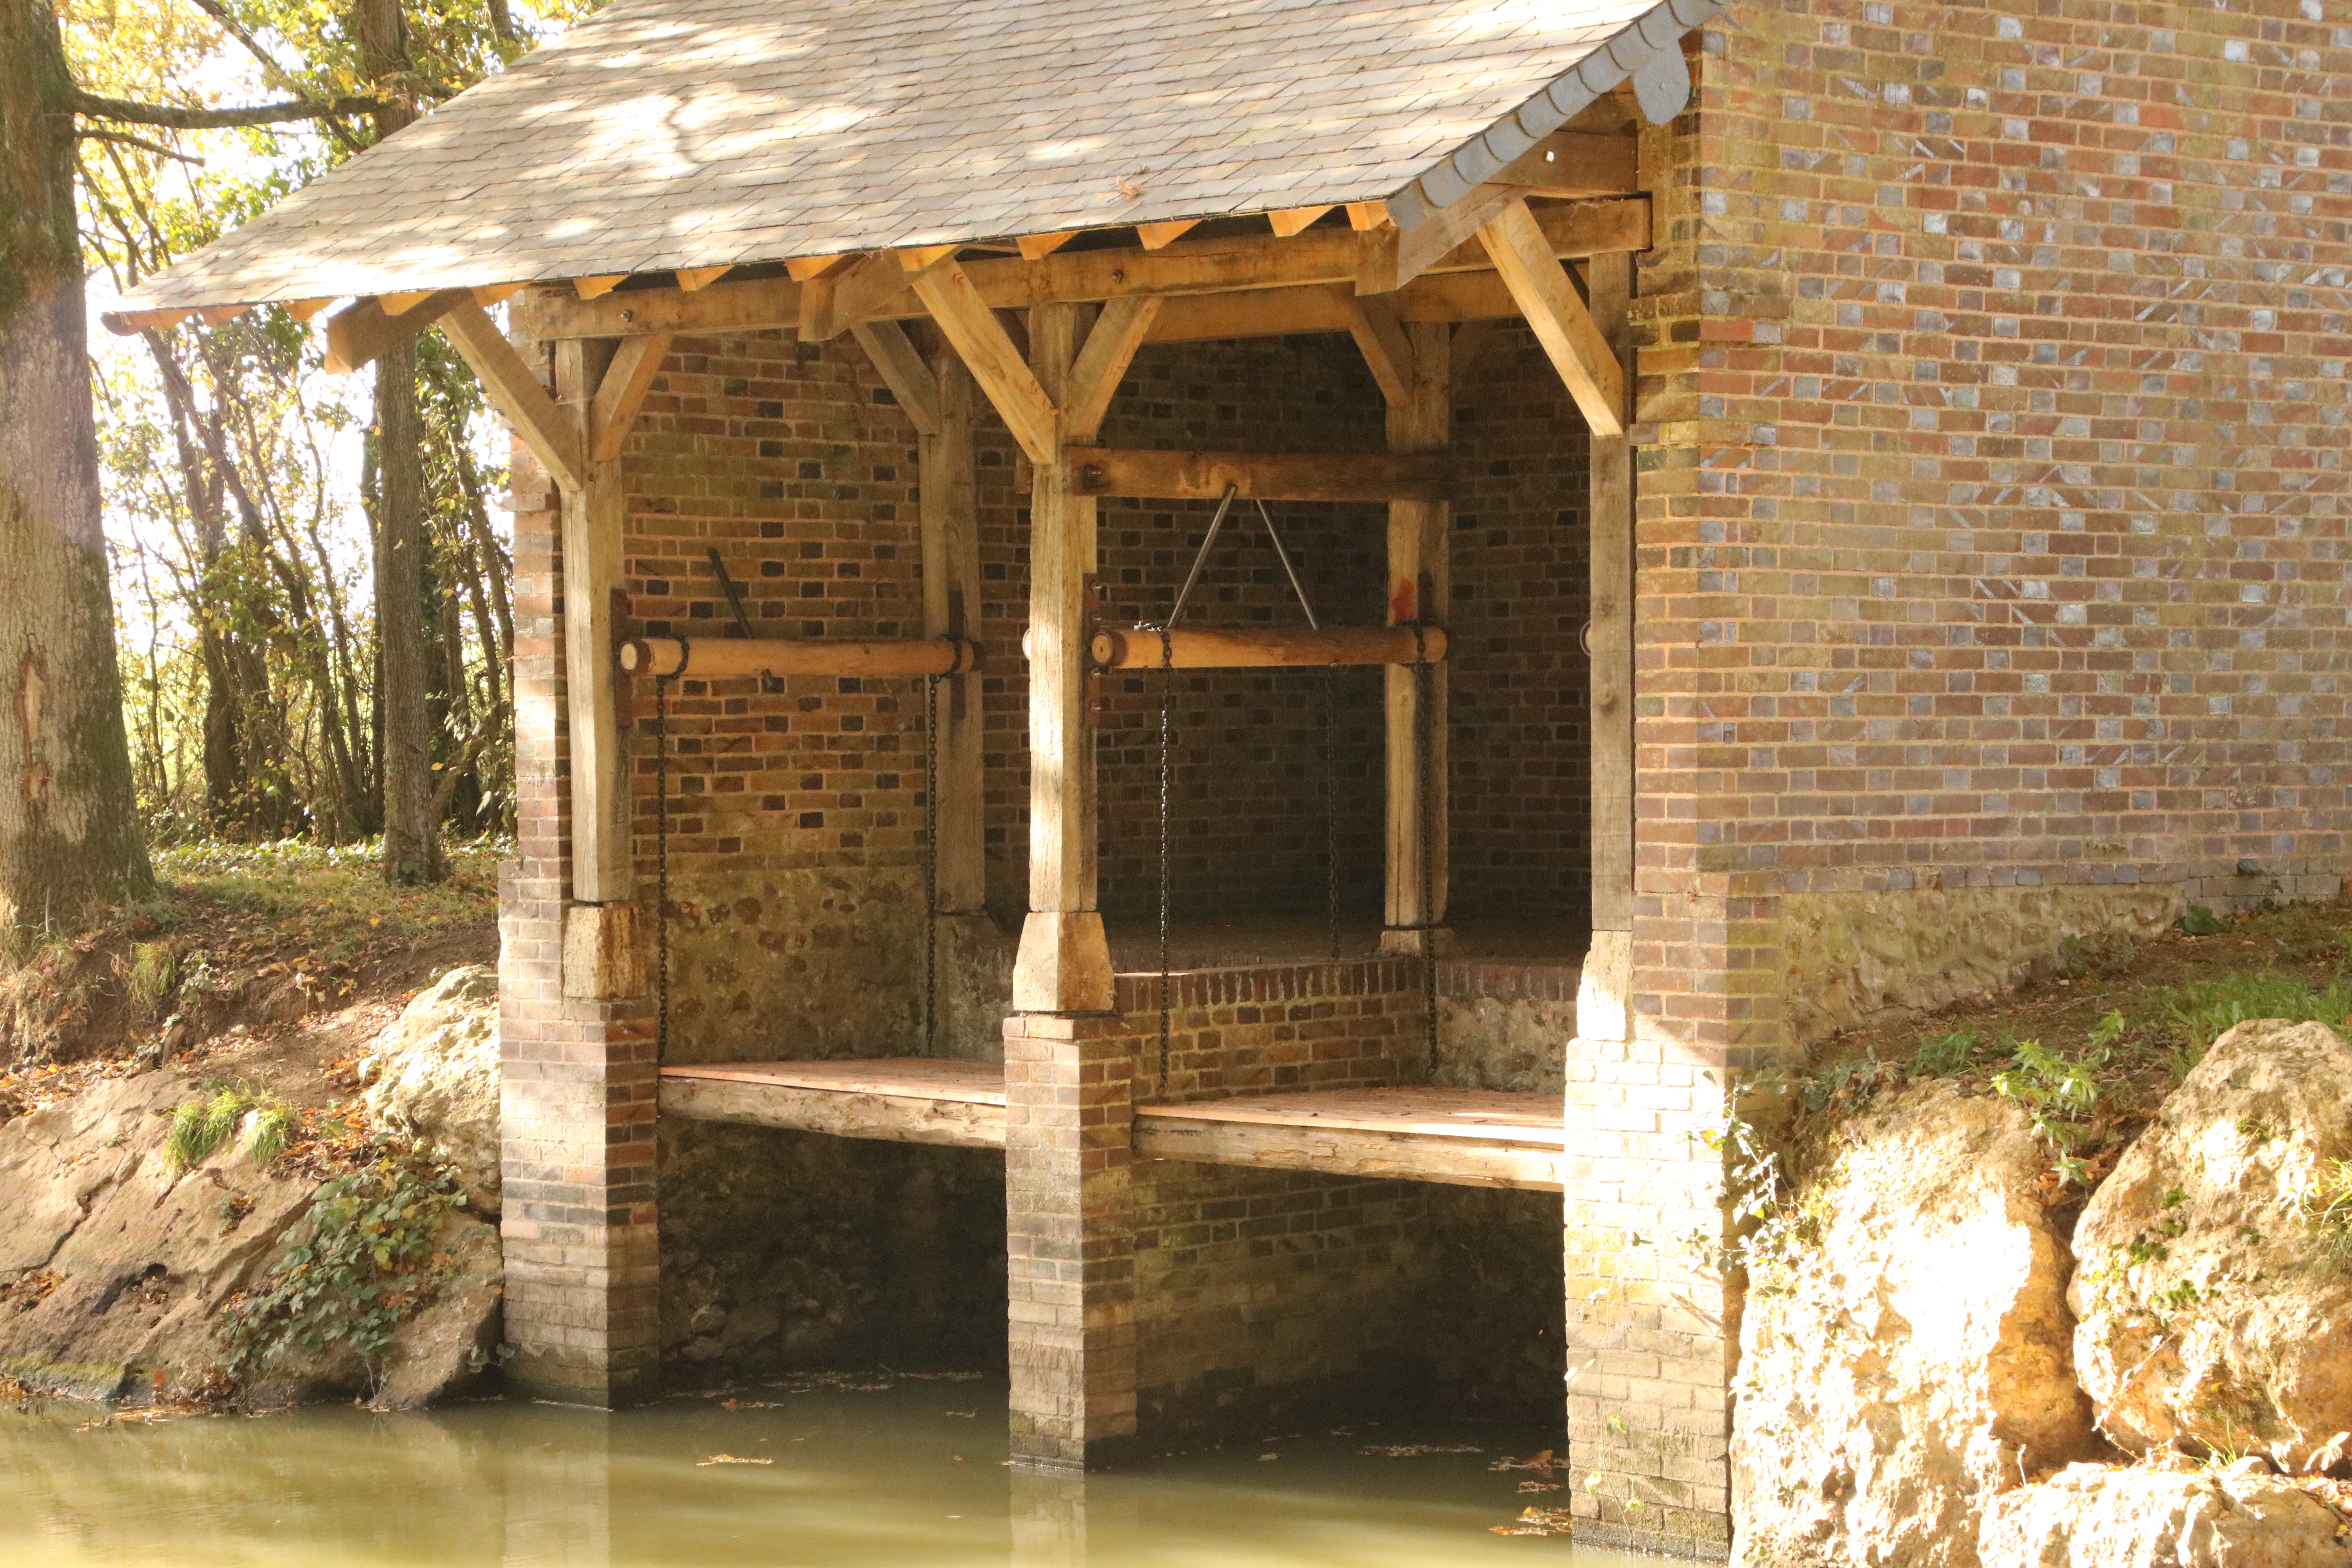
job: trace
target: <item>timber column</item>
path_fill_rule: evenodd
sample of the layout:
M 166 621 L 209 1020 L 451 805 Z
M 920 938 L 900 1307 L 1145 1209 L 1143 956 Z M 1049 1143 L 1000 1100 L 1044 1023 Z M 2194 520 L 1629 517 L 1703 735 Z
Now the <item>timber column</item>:
M 606 1407 L 642 1400 L 658 1392 L 655 1121 L 657 1067 L 652 1013 L 635 931 L 627 778 L 614 683 L 610 594 L 617 579 L 623 511 L 617 433 L 604 456 L 589 414 L 593 395 L 615 357 L 613 344 L 562 342 L 554 353 L 561 405 L 515 378 L 529 370 L 477 308 L 450 332 L 511 421 L 537 428 L 514 445 L 518 857 L 502 881 L 500 989 L 502 1230 L 509 1380 L 540 1397 Z M 555 434 L 554 455 L 578 482 L 555 489 L 537 451 Z M 656 347 L 641 339 L 616 368 L 631 374 Z
M 1016 1461 L 1076 1468 L 1100 1460 L 1136 1430 L 1134 1242 L 1129 1199 L 1135 1045 L 1114 1011 L 1112 972 L 1097 900 L 1095 741 L 1087 685 L 1089 582 L 1097 562 L 1096 501 L 1076 492 L 1062 452 L 1093 441 L 1115 390 L 1160 309 L 1156 299 L 1120 299 L 1097 311 L 1063 303 L 1031 310 L 1027 363 L 957 261 L 910 259 L 911 286 L 1032 462 L 1030 624 L 1026 639 L 1030 710 L 1030 895 L 1004 1032 L 1011 1450 Z

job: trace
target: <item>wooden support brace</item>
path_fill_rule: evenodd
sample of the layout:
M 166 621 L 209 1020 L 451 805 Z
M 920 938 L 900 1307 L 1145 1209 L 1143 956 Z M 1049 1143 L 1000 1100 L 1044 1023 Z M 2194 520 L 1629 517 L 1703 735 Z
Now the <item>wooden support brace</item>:
M 1097 630 L 1090 640 L 1092 663 L 1102 669 L 1310 668 L 1436 663 L 1444 660 L 1449 645 L 1444 627 L 1388 626 L 1365 627 L 1175 627 L 1168 630 L 1164 645 L 1160 633 L 1150 627 Z
M 1033 463 L 1050 467 L 1055 452 L 1058 410 L 960 263 L 949 259 L 914 277 L 912 287 Z
M 919 436 L 937 436 L 942 428 L 939 389 L 935 374 L 908 339 L 903 328 L 893 321 L 854 324 L 849 331 L 862 347 Z
M 1063 402 L 1061 438 L 1064 443 L 1090 441 L 1096 438 L 1113 396 L 1163 304 L 1159 297 L 1117 299 L 1104 306 L 1072 369 L 1069 386 Z
M 393 346 L 405 341 L 433 323 L 460 300 L 472 301 L 469 289 L 455 289 L 432 292 L 403 311 L 389 314 L 379 299 L 363 299 L 328 316 L 324 368 L 331 374 L 351 374 L 373 361 Z
M 592 462 L 617 458 L 673 340 L 666 335 L 621 339 L 613 359 L 596 390 L 589 410 L 589 456 Z
M 847 267 L 833 269 L 799 286 L 798 336 L 806 342 L 831 341 L 857 322 L 887 313 L 885 309 L 906 294 L 909 279 L 897 257 L 887 254 L 870 255 Z
M 1444 453 L 1390 454 L 1250 454 L 1070 447 L 1063 454 L 1074 492 L 1086 496 L 1215 500 L 1232 486 L 1240 499 L 1325 501 L 1442 500 L 1451 498 L 1455 489 L 1454 466 Z
M 577 491 L 585 484 L 585 449 L 580 420 L 559 407 L 503 333 L 467 290 L 453 290 L 457 296 L 437 321 L 440 328 L 474 372 L 487 396 L 565 490 Z
M 1638 143 L 1633 137 L 1562 130 L 1546 137 L 1488 180 L 1409 230 L 1390 229 L 1359 277 L 1360 292 L 1387 293 L 1422 275 L 1472 238 L 1502 210 L 1534 195 L 1578 197 L 1631 194 L 1638 189 Z
M 1362 299 L 1343 290 L 1335 290 L 1349 331 L 1388 404 L 1394 406 L 1410 399 L 1412 373 L 1411 346 L 1392 299 L 1384 295 Z
M 958 674 L 979 668 L 982 656 L 979 646 L 951 637 L 895 639 L 775 639 L 721 637 L 693 639 L 646 637 L 625 640 L 618 649 L 618 667 L 630 673 L 666 679 L 724 679 L 762 676 L 877 677 L 884 678 Z
M 1523 200 L 1507 205 L 1478 234 L 1494 264 L 1595 436 L 1622 437 L 1625 430 L 1626 384 L 1623 371 L 1592 316 L 1551 251 Z

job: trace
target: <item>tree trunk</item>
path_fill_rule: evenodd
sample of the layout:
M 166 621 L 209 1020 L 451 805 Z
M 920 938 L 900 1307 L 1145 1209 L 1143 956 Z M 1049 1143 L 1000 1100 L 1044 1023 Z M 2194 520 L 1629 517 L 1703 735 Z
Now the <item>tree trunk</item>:
M 76 213 L 70 80 L 49 0 L 0 0 L 0 939 L 20 949 L 46 931 L 70 931 L 106 907 L 152 889 L 152 871 L 138 831 L 103 537 Z
M 375 584 L 383 741 L 381 755 L 383 807 L 383 868 L 388 879 L 400 884 L 439 880 L 446 873 L 434 808 L 426 637 L 424 613 L 425 577 L 421 423 L 416 395 L 414 342 L 404 342 L 378 359 L 375 396 L 378 450 L 378 516 Z M 379 141 L 415 119 L 401 99 L 400 80 L 409 67 L 404 26 L 397 0 L 359 0 L 353 11 L 363 73 L 387 104 L 373 115 Z

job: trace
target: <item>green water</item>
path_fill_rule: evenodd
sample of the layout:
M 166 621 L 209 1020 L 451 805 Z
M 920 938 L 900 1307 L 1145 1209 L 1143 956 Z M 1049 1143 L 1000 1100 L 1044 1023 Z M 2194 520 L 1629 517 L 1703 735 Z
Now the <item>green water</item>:
M 1455 1564 L 1544 1564 L 1548 1568 L 1616 1568 L 1633 1560 L 1552 1538 L 1495 1535 L 1528 1504 L 1565 1505 L 1566 1492 L 1520 1494 L 1540 1473 L 1492 1470 L 1495 1460 L 1542 1447 L 1541 1436 L 1491 1429 L 1409 1429 L 1396 1425 L 1280 1435 L 1081 1479 L 1042 1476 L 1006 1467 L 1003 1383 L 905 1379 L 743 1390 L 731 1409 L 708 1398 L 613 1415 L 526 1404 L 481 1404 L 401 1416 L 334 1407 L 269 1415 L 103 1423 L 89 1406 L 0 1413 L 0 1568 L 277 1565 L 341 1568 L 404 1564 L 520 1568 L 730 1568 L 740 1563 L 848 1568 L 1452 1568 Z M 1475 1444 L 1484 1451 L 1382 1456 L 1369 1445 Z M 702 1464 L 719 1453 L 772 1464 Z

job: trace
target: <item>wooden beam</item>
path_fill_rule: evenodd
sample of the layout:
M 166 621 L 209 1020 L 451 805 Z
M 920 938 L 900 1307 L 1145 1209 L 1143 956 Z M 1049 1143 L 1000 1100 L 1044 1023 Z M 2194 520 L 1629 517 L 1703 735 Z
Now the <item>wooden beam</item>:
M 388 316 L 396 316 L 413 309 L 431 297 L 435 290 L 428 289 L 405 292 L 387 293 L 378 297 L 378 304 Z
M 1560 1192 L 1564 1152 L 1558 1147 L 1497 1137 L 1427 1137 L 1383 1130 L 1328 1125 L 1320 1118 L 1287 1123 L 1215 1120 L 1213 1111 L 1225 1100 L 1197 1105 L 1137 1107 L 1132 1145 L 1137 1158 L 1316 1172 L 1390 1181 L 1405 1180 L 1503 1189 Z
M 1633 597 L 1634 586 L 1633 451 L 1625 435 L 1594 432 L 1590 440 L 1589 618 L 1592 922 L 1595 931 L 1631 931 L 1634 871 Z M 1631 258 L 1596 258 L 1592 272 L 1592 316 L 1609 353 L 1622 367 L 1630 360 Z
M 328 316 L 325 369 L 331 374 L 350 374 L 368 364 L 390 348 L 415 335 L 459 302 L 473 303 L 470 289 L 452 289 L 435 292 L 404 311 L 388 315 L 377 299 L 363 299 Z
M 621 669 L 655 678 L 727 679 L 762 676 L 783 678 L 798 676 L 898 678 L 962 673 L 979 668 L 982 652 L 976 645 L 949 637 L 884 639 L 793 638 L 785 639 L 713 637 L 692 639 L 645 637 L 622 643 L 617 656 Z
M 824 342 L 838 336 L 855 323 L 887 313 L 884 309 L 908 294 L 910 279 L 895 256 L 879 253 L 863 258 L 848 267 L 834 269 L 800 286 L 798 333 L 803 342 Z
M 1088 580 L 1097 565 L 1096 501 L 1073 491 L 1059 456 L 1063 423 L 1050 418 L 1044 452 L 1033 454 L 1029 547 L 1031 597 L 1027 639 L 1030 771 L 1029 908 L 1015 961 L 1012 1001 L 1015 1012 L 1066 1014 L 1110 1011 L 1115 996 L 1108 945 L 1098 909 L 1096 744 L 1087 696 Z M 1078 354 L 1076 305 L 1056 303 L 1031 310 L 1029 331 L 1034 386 L 1045 409 L 1067 405 Z M 989 377 L 973 365 L 984 388 Z
M 732 264 L 675 269 L 674 274 L 677 288 L 686 292 L 695 292 L 720 280 L 732 268 Z
M 1160 635 L 1150 628 L 1097 630 L 1090 640 L 1089 656 L 1096 668 L 1107 669 L 1286 668 L 1326 668 L 1443 662 L 1449 646 L 1444 627 L 1423 626 L 1418 637 L 1411 626 L 1361 627 L 1265 626 L 1211 628 L 1177 626 L 1167 631 L 1164 646 Z
M 937 429 L 918 437 L 918 473 L 925 630 L 932 637 L 971 638 L 977 633 L 982 600 L 973 425 L 976 398 L 972 379 L 950 346 L 942 345 L 929 368 L 936 391 Z M 939 795 L 933 812 L 938 900 L 941 920 L 981 912 L 986 906 L 983 720 L 979 680 L 961 677 L 950 679 L 938 703 L 937 784 Z
M 667 335 L 623 338 L 598 386 L 590 407 L 588 456 L 592 462 L 617 458 L 644 401 L 666 357 L 672 341 Z
M 908 274 L 919 272 L 954 256 L 962 247 L 959 244 L 944 244 L 898 248 L 895 253 L 902 270 Z
M 1425 674 L 1391 665 L 1384 674 L 1386 761 L 1386 880 L 1383 946 L 1392 951 L 1422 952 L 1430 931 L 1444 922 L 1448 901 L 1448 679 L 1444 666 Z M 1438 622 L 1450 604 L 1449 508 L 1443 500 L 1401 500 L 1391 502 L 1388 524 L 1389 619 L 1391 625 Z M 1391 454 L 1444 454 L 1450 442 L 1452 410 L 1451 327 L 1439 323 L 1416 323 L 1407 328 L 1412 374 L 1406 397 L 1390 404 L 1387 433 Z M 1425 679 L 1429 711 L 1422 711 Z
M 1267 215 L 1272 231 L 1278 237 L 1287 238 L 1304 231 L 1333 208 L 1336 203 L 1273 211 Z
M 465 290 L 452 290 L 457 297 L 437 321 L 444 333 L 470 365 L 489 401 L 532 450 L 563 490 L 576 491 L 585 483 L 586 456 L 580 419 L 559 406 L 488 315 Z
M 787 259 L 784 264 L 788 277 L 795 282 L 804 282 L 820 276 L 848 258 L 845 255 L 834 255 Z
M 1385 201 L 1347 203 L 1347 210 L 1351 228 L 1360 231 L 1376 229 L 1391 221 Z
M 1184 220 L 1139 225 L 1137 230 L 1141 246 L 1146 251 L 1157 251 L 1164 248 L 1195 227 L 1201 220 L 1196 218 Z
M 1614 353 L 1546 242 L 1541 230 L 1523 201 L 1505 207 L 1478 235 L 1505 282 L 1594 435 L 1616 437 L 1625 434 L 1626 380 Z
M 1158 297 L 1130 297 L 1111 301 L 1103 307 L 1071 371 L 1070 386 L 1063 405 L 1061 438 L 1065 443 L 1096 440 L 1108 408 L 1135 354 L 1145 340 L 1163 303 Z
M 1019 253 L 1024 259 L 1036 260 L 1049 255 L 1075 238 L 1079 231 L 1072 230 L 1019 237 L 1015 243 Z
M 1411 399 L 1412 379 L 1412 347 L 1392 300 L 1387 296 L 1360 297 L 1340 289 L 1335 292 L 1346 315 L 1347 326 L 1387 404 L 1396 405 Z
M 1215 500 L 1234 486 L 1239 498 L 1303 501 L 1369 502 L 1398 500 L 1441 500 L 1454 495 L 1456 477 L 1451 458 L 1441 451 L 1407 454 L 1257 454 L 1070 447 L 1063 453 L 1074 493 L 1088 496 Z
M 709 1068 L 664 1068 L 657 1098 L 663 1115 L 779 1128 L 870 1140 L 999 1149 L 1004 1145 L 1006 1115 L 1000 1072 L 993 1098 L 982 1098 L 959 1082 L 941 1085 L 948 1092 L 924 1092 L 925 1084 L 892 1068 L 946 1067 L 956 1063 L 886 1059 L 869 1064 L 847 1062 L 729 1064 Z M 838 1076 L 822 1070 L 835 1068 L 853 1069 Z
M 893 321 L 855 324 L 850 330 L 919 436 L 939 435 L 941 418 L 937 379 L 899 324 Z
M 1213 294 L 1166 296 L 1147 341 L 1157 342 L 1232 339 L 1328 332 L 1358 332 L 1361 323 L 1356 303 L 1386 303 L 1400 324 L 1420 321 L 1491 321 L 1519 319 L 1518 308 L 1497 276 L 1490 271 L 1429 274 L 1389 296 L 1356 296 L 1349 285 L 1319 284 Z
M 1033 463 L 1051 467 L 1056 448 L 1057 409 L 961 264 L 950 259 L 915 277 L 911 285 Z
M 584 300 L 596 299 L 611 292 L 628 278 L 629 274 L 585 276 L 573 280 L 575 290 L 579 298 Z
M 332 303 L 332 297 L 291 301 L 284 307 L 294 321 L 306 323 Z
M 529 286 L 525 283 L 511 282 L 492 285 L 476 286 L 471 291 L 476 302 L 486 308 L 493 307 L 505 301 Z
M 1563 130 L 1551 133 L 1484 183 L 1409 230 L 1390 230 L 1358 282 L 1360 293 L 1386 293 L 1412 281 L 1470 240 L 1502 209 L 1532 195 L 1556 195 L 1578 197 L 1632 194 L 1638 190 L 1638 142 L 1633 137 Z
M 1013 258 L 958 263 L 989 309 L 1025 309 L 1045 303 L 1097 301 L 1135 295 L 1186 295 L 1356 282 L 1367 252 L 1384 235 L 1318 227 L 1286 241 L 1264 235 L 1180 242 L 1156 253 L 1129 248 L 1060 251 L 1035 261 Z M 555 293 L 541 302 L 540 332 L 548 339 L 656 332 L 698 333 L 797 326 L 803 284 L 782 278 L 721 281 L 695 294 L 669 289 L 635 289 L 588 302 Z M 1649 203 L 1625 199 L 1548 206 L 1536 216 L 1556 256 L 1566 258 L 1649 248 Z M 1491 260 L 1474 240 L 1430 267 L 1428 279 L 1462 271 L 1491 276 Z M 915 317 L 923 310 L 909 297 L 866 313 L 866 319 Z
M 599 905 L 629 901 L 634 885 L 634 820 L 626 755 L 616 697 L 613 591 L 621 579 L 626 497 L 616 459 L 585 462 L 573 484 L 562 486 L 560 502 L 562 637 L 565 666 L 571 850 L 571 898 L 575 903 Z M 557 415 L 576 444 L 590 421 L 592 401 L 612 363 L 611 344 L 589 339 L 556 345 Z M 459 340 L 470 363 L 476 353 Z M 462 309 L 480 311 L 468 299 Z

